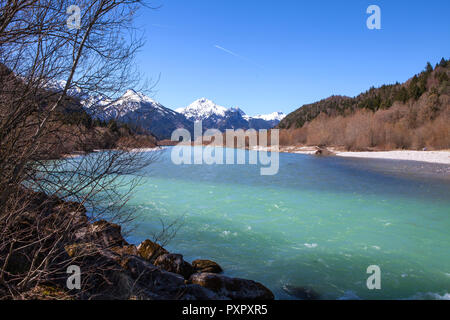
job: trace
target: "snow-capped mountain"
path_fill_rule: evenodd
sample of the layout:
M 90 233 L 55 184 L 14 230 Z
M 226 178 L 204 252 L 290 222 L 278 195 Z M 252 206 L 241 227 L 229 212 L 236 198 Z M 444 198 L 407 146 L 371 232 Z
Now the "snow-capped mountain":
M 250 118 L 258 119 L 262 119 L 266 121 L 280 121 L 287 116 L 283 113 L 278 111 L 279 112 L 274 112 L 269 114 L 263 115 L 258 115 Z
M 227 129 L 269 129 L 276 126 L 285 115 L 280 112 L 276 112 L 266 115 L 260 115 L 252 117 L 245 114 L 243 110 L 238 107 L 226 108 L 216 104 L 212 101 L 205 98 L 198 99 L 186 107 L 174 110 L 168 108 L 142 93 L 131 89 L 127 90 L 120 98 L 113 100 L 100 96 L 91 96 L 87 95 L 77 88 L 71 88 L 67 94 L 78 98 L 85 110 L 93 117 L 106 121 L 112 119 L 140 127 L 152 133 L 159 139 L 170 139 L 172 132 L 179 128 L 184 128 L 193 133 L 194 121 L 202 120 L 203 129 L 217 129 L 223 131 Z M 49 86 L 52 90 L 59 91 L 64 88 L 65 82 L 56 82 Z
M 151 132 L 159 139 L 166 139 L 170 138 L 173 131 L 179 128 L 185 128 L 192 132 L 194 124 L 183 115 L 165 107 L 149 97 L 141 93 L 130 89 L 125 92 L 125 94 L 115 101 L 105 99 L 101 100 L 92 98 L 85 101 L 84 106 L 86 110 L 95 117 L 104 120 L 114 119 L 123 122 L 139 126 Z
M 203 128 L 206 129 L 218 129 L 222 131 L 226 129 L 247 129 L 251 128 L 258 129 L 269 129 L 277 125 L 285 115 L 280 112 L 276 112 L 266 115 L 260 115 L 253 117 L 246 115 L 244 111 L 238 107 L 234 107 L 228 109 L 213 102 L 205 98 L 202 98 L 195 101 L 185 108 L 176 109 L 176 111 L 186 116 L 189 120 L 194 121 L 202 120 Z
M 231 129 L 248 128 L 248 123 L 242 116 L 244 112 L 238 108 L 232 108 L 228 109 L 213 102 L 205 98 L 202 98 L 195 101 L 185 108 L 176 109 L 176 111 L 184 115 L 188 119 L 192 121 L 202 121 L 203 130 L 212 129 L 218 129 L 222 131 L 226 129 Z
M 228 109 L 224 107 L 217 105 L 213 102 L 205 98 L 202 98 L 195 101 L 188 106 L 184 108 L 180 108 L 175 110 L 177 112 L 185 115 L 189 119 L 194 121 L 203 120 L 213 116 L 218 117 L 224 117 Z
M 157 112 L 163 116 L 168 115 L 177 115 L 176 112 L 163 106 L 159 103 L 147 96 L 131 89 L 125 92 L 119 99 L 115 100 L 92 98 L 84 101 L 85 108 L 89 110 L 98 112 L 98 117 L 106 120 L 111 119 L 116 119 L 125 117 L 131 115 L 132 113 L 148 111 Z

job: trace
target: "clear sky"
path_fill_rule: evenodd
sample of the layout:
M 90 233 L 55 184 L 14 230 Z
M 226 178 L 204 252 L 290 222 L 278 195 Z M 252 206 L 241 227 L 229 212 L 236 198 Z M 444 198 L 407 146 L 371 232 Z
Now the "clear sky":
M 151 0 L 151 6 L 162 6 L 156 10 L 144 9 L 137 20 L 137 26 L 145 29 L 146 45 L 136 57 L 142 72 L 149 78 L 156 79 L 161 74 L 152 97 L 166 106 L 173 109 L 186 106 L 198 98 L 205 97 L 225 107 L 239 106 L 249 115 L 281 111 L 288 113 L 303 105 L 337 94 L 353 96 L 373 86 L 404 81 L 414 74 L 421 71 L 429 60 L 434 65 L 443 57 L 450 58 L 450 1 L 378 0 L 313 1 L 291 0 Z M 368 5 L 377 4 L 381 9 L 381 30 L 369 30 L 366 25 Z

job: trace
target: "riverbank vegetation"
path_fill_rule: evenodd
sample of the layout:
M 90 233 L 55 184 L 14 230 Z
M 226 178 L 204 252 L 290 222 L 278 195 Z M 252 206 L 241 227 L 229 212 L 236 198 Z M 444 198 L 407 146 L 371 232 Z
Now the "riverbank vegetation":
M 339 146 L 349 150 L 368 150 L 377 149 L 381 150 L 400 149 L 450 149 L 450 72 L 450 61 L 443 59 L 434 68 L 429 62 L 424 71 L 402 84 L 387 85 L 371 89 L 354 98 L 340 96 L 336 96 L 302 107 L 290 114 L 280 124 L 280 145 L 299 145 Z

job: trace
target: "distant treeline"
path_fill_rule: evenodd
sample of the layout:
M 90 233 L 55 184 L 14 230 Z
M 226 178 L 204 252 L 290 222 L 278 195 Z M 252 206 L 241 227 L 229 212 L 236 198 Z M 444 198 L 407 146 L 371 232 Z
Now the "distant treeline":
M 140 127 L 118 121 L 111 119 L 106 121 L 93 117 L 80 107 L 74 110 L 64 110 L 54 113 L 53 120 L 57 129 L 54 130 L 54 135 L 49 139 L 57 139 L 61 142 L 58 147 L 52 153 L 55 158 L 61 154 L 79 151 L 90 152 L 95 149 L 112 149 L 119 148 L 123 149 L 134 148 L 144 148 L 153 147 L 158 144 L 157 139 L 149 132 Z
M 450 148 L 450 61 L 443 58 L 434 68 L 429 62 L 424 71 L 402 84 L 384 85 L 378 88 L 371 88 L 367 91 L 355 97 L 333 96 L 315 103 L 304 106 L 289 114 L 277 127 L 283 129 L 280 134 L 280 143 L 286 145 L 302 144 L 315 145 L 329 145 L 342 146 L 348 149 L 357 150 L 374 148 L 379 149 L 408 148 L 418 149 L 426 147 L 437 149 Z

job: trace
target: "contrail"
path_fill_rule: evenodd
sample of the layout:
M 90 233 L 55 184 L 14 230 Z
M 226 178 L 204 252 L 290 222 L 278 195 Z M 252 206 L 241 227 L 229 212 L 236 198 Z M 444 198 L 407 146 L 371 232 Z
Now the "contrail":
M 229 50 L 218 45 L 215 45 L 214 47 L 225 52 L 230 54 L 236 57 L 240 58 L 245 59 L 245 58 Z
M 244 57 L 232 51 L 218 45 L 214 45 L 214 47 L 229 54 L 234 56 L 238 58 L 246 61 L 262 69 L 263 67 Z

